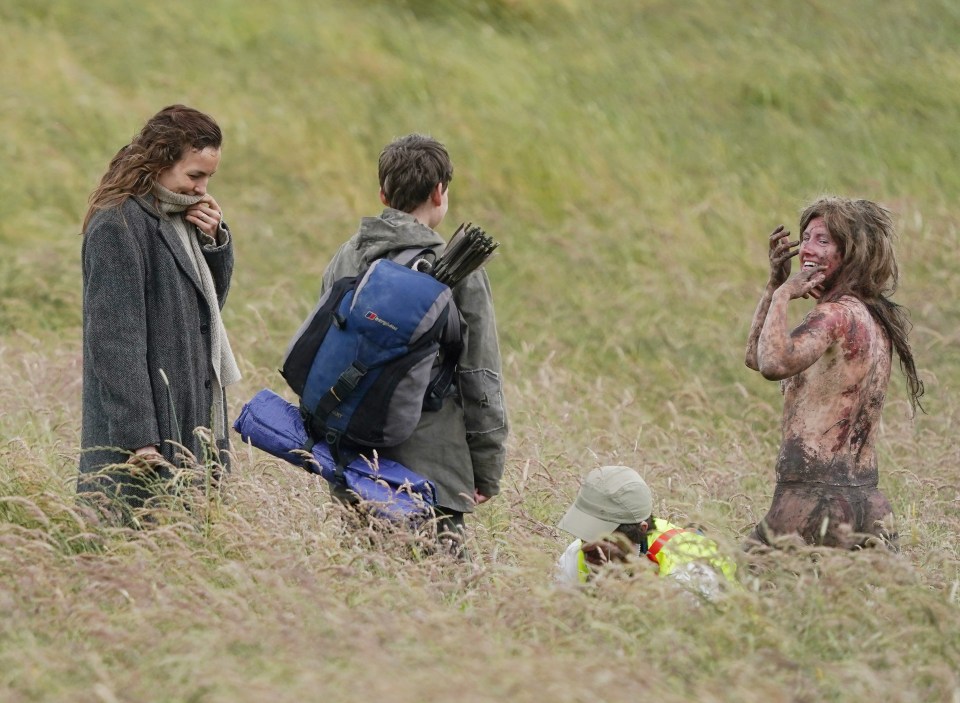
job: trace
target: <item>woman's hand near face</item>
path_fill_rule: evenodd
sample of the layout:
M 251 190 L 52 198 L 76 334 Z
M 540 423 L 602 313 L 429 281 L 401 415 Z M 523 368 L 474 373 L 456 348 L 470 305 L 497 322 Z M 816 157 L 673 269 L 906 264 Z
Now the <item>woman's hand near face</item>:
M 185 213 L 185 219 L 196 226 L 205 235 L 217 241 L 217 233 L 222 217 L 222 212 L 219 206 L 213 197 L 208 193 L 197 203 L 189 207 Z
M 789 238 L 790 233 L 781 224 L 769 235 L 769 250 L 768 254 L 770 265 L 769 286 L 775 289 L 779 287 L 788 280 L 791 270 L 791 259 L 799 253 L 799 241 L 790 243 Z
M 826 275 L 824 266 L 816 266 L 811 268 L 803 269 L 790 278 L 778 289 L 778 294 L 787 295 L 790 299 L 805 298 L 810 296 L 818 300 L 823 292 L 822 288 Z

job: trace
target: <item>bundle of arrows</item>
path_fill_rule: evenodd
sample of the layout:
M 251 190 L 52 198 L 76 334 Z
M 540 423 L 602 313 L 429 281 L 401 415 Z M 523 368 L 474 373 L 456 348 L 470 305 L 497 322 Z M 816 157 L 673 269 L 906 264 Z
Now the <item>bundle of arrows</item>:
M 470 223 L 462 223 L 456 231 L 447 245 L 442 256 L 434 264 L 431 275 L 439 281 L 452 288 L 490 259 L 499 243 L 486 234 L 483 229 Z

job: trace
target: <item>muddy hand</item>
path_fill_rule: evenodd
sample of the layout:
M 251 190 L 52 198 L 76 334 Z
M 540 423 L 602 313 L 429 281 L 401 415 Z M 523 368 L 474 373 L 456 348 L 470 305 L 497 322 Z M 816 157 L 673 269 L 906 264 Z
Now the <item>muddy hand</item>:
M 788 280 L 781 288 L 791 299 L 812 297 L 818 300 L 822 291 L 821 286 L 825 279 L 825 267 L 821 266 L 817 266 L 811 268 L 803 269 Z
M 776 289 L 784 284 L 790 276 L 791 268 L 791 259 L 799 253 L 799 241 L 793 242 L 789 241 L 790 232 L 780 225 L 769 235 L 769 250 L 770 272 L 769 284 Z

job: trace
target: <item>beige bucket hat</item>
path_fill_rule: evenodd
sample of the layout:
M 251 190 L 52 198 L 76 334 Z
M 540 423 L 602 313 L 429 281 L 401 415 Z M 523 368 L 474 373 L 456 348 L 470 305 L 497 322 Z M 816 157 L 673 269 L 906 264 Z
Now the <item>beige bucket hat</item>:
M 641 476 L 633 469 L 623 466 L 605 466 L 592 471 L 587 475 L 573 504 L 558 524 L 560 528 L 587 542 L 591 542 L 614 531 L 619 525 L 639 523 L 651 517 L 653 502 L 651 491 Z

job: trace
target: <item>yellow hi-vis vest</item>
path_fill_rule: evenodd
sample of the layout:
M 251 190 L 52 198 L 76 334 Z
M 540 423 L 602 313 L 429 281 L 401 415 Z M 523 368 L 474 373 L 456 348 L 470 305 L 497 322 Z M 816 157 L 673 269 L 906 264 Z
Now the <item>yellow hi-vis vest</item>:
M 656 521 L 657 529 L 648 533 L 648 549 L 646 556 L 658 566 L 659 576 L 668 576 L 686 565 L 696 562 L 706 563 L 732 583 L 736 583 L 736 565 L 734 561 L 719 554 L 716 544 L 697 530 L 686 528 L 680 528 L 657 517 Z M 590 574 L 590 568 L 581 549 L 578 553 L 578 574 L 580 582 L 586 582 Z

